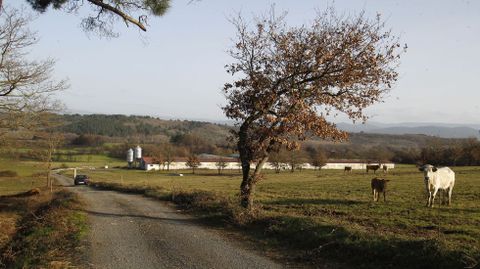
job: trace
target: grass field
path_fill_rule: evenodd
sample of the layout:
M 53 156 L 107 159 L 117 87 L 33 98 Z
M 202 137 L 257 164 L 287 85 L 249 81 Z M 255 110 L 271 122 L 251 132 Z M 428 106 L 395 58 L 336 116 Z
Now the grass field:
M 65 160 L 56 162 L 58 164 L 66 164 L 69 166 L 103 166 L 107 165 L 111 167 L 118 166 L 125 166 L 125 161 L 124 161 L 114 158 L 109 157 L 104 155 L 92 154 L 87 154 L 77 153 L 71 156 L 74 161 Z
M 476 265 L 480 258 L 480 167 L 453 167 L 456 174 L 456 184 L 453 194 L 453 204 L 449 207 L 441 205 L 438 196 L 436 208 L 425 208 L 425 192 L 422 174 L 412 166 L 404 166 L 392 170 L 386 177 L 391 180 L 388 187 L 387 202 L 373 202 L 370 187 L 371 174 L 367 175 L 362 171 L 355 171 L 351 174 L 344 175 L 342 171 L 331 170 L 317 171 L 285 172 L 278 174 L 266 172 L 265 179 L 257 185 L 256 202 L 260 211 L 251 223 L 243 226 L 267 245 L 292 251 L 292 257 L 313 264 L 326 260 L 330 262 L 365 268 L 381 266 L 389 268 L 424 268 L 432 266 L 438 268 L 457 268 Z M 188 171 L 181 171 L 185 176 L 173 176 L 168 172 L 148 172 L 132 170 L 86 170 L 94 182 L 118 183 L 126 186 L 157 189 L 160 194 L 207 191 L 215 194 L 211 197 L 224 197 L 231 201 L 236 201 L 241 177 L 236 170 L 220 176 L 213 171 L 200 170 L 194 176 Z
M 45 170 L 41 163 L 37 162 L 20 162 L 7 159 L 0 159 L 0 171 L 11 171 L 16 173 L 16 176 L 0 176 L 0 195 L 10 195 L 22 192 L 38 187 L 45 186 L 46 184 L 44 176 L 40 174 L 45 172 Z

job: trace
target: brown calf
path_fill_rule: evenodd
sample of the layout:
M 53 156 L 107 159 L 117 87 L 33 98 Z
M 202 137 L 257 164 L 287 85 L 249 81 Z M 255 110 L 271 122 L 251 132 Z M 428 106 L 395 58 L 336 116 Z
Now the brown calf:
M 350 166 L 345 166 L 344 169 L 344 173 L 348 172 L 349 173 L 353 172 L 352 171 L 352 167 Z
M 370 172 L 369 171 L 369 170 L 373 170 L 375 175 L 376 171 L 380 168 L 380 165 L 366 165 L 366 173 Z
M 371 181 L 371 186 L 373 195 L 373 199 L 374 201 L 378 201 L 378 199 L 379 193 L 383 193 L 384 198 L 384 202 L 386 202 L 386 198 L 387 182 L 391 181 L 389 180 L 381 179 L 377 178 L 373 178 Z

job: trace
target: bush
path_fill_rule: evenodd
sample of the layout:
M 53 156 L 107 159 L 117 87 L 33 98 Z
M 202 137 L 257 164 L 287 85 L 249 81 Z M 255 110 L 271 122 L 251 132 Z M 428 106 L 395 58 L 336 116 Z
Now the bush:
M 9 170 L 3 170 L 5 171 L 0 171 L 0 177 L 17 177 L 18 175 L 19 174 L 15 171 Z
M 19 155 L 18 155 L 21 160 L 31 160 L 42 161 L 43 159 L 44 152 L 42 150 L 38 149 L 33 149 L 25 152 L 20 152 Z
M 102 136 L 96 135 L 82 134 L 80 135 L 71 141 L 72 146 L 73 145 L 82 146 L 100 146 L 104 144 L 105 143 L 105 139 Z
M 46 178 L 48 173 L 49 172 L 36 172 L 38 173 L 33 173 L 32 172 L 31 177 L 38 178 Z

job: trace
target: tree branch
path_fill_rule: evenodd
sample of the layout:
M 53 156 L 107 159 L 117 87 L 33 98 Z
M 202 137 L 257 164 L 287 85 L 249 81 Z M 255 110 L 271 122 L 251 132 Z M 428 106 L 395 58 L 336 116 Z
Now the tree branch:
M 126 22 L 129 22 L 139 27 L 141 30 L 146 31 L 146 28 L 140 21 L 133 18 L 119 9 L 103 2 L 102 0 L 86 0 L 89 2 L 100 7 L 110 11 L 118 15 L 123 18 Z

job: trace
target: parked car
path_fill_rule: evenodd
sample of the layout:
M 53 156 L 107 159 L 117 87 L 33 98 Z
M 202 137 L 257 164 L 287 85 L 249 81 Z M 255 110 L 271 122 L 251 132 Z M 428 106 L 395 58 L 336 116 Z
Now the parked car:
M 76 175 L 76 177 L 74 179 L 74 184 L 77 185 L 82 184 L 87 185 L 89 181 L 89 177 L 86 175 Z

